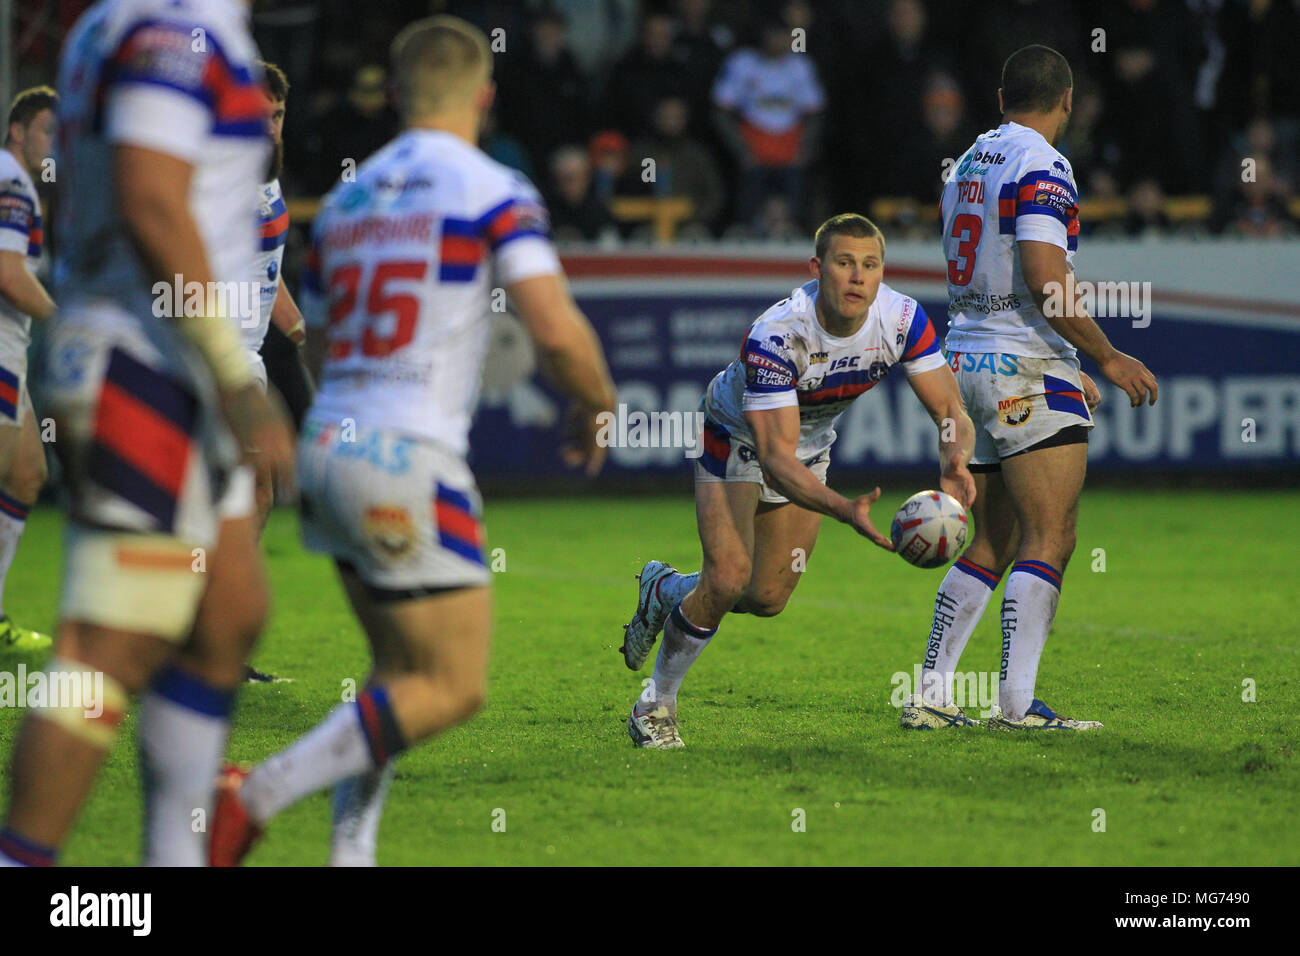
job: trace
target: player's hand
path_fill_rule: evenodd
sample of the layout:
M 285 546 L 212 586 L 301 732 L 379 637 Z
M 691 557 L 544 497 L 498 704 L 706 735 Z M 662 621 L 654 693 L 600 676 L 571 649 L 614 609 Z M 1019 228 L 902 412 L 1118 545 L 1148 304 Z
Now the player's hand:
M 940 485 L 942 491 L 948 494 L 958 501 L 964 508 L 970 509 L 975 500 L 976 492 L 973 476 L 969 470 L 960 453 L 956 453 L 949 460 L 941 475 Z
M 857 498 L 851 502 L 847 522 L 860 534 L 887 551 L 895 551 L 892 543 L 875 528 L 870 519 L 870 507 L 882 494 L 881 489 L 877 486 L 871 493 Z
M 561 448 L 561 458 L 568 467 L 575 468 L 582 467 L 588 477 L 596 475 L 601 469 L 607 456 L 607 448 L 597 441 L 599 426 L 596 413 L 580 405 L 572 405 L 566 415 L 565 428 L 565 441 Z
M 1080 375 L 1084 399 L 1090 413 L 1096 409 L 1101 404 L 1102 398 L 1100 391 L 1093 380 L 1085 373 L 1081 371 Z
M 224 417 L 243 451 L 244 462 L 253 463 L 255 458 L 257 467 L 269 471 L 277 487 L 286 490 L 294 488 L 295 457 L 293 436 L 286 417 L 254 383 L 234 391 L 221 393 L 220 401 Z
M 1140 360 L 1116 350 L 1110 358 L 1099 366 L 1102 374 L 1109 381 L 1124 390 L 1129 395 L 1131 407 L 1138 407 L 1146 400 L 1151 406 L 1157 401 L 1158 389 L 1156 378 Z

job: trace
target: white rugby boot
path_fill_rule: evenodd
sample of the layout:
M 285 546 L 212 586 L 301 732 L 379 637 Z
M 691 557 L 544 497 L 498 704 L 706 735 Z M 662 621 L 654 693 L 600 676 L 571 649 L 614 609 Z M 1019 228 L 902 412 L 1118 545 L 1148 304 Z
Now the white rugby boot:
M 920 695 L 914 695 L 900 711 L 900 728 L 920 730 L 959 727 L 978 726 L 980 721 L 969 718 L 957 705 L 943 705 L 927 704 Z
M 993 730 L 1007 731 L 1028 730 L 1053 730 L 1086 731 L 1103 729 L 1102 722 L 1079 720 L 1062 717 L 1054 712 L 1042 701 L 1035 697 L 1022 720 L 1012 720 L 1006 717 L 999 708 L 995 708 L 988 722 L 988 729 Z
M 646 563 L 637 577 L 639 581 L 639 596 L 636 612 L 629 623 L 624 626 L 624 643 L 620 649 L 624 655 L 626 665 L 629 669 L 638 670 L 644 665 L 672 609 L 666 602 L 659 599 L 657 585 L 662 578 L 677 571 L 674 567 L 661 561 L 651 560 Z
M 676 719 L 666 706 L 660 705 L 645 715 L 637 715 L 635 704 L 627 723 L 627 730 L 635 746 L 639 748 L 658 749 L 669 749 L 685 747 L 685 745 L 678 731 Z

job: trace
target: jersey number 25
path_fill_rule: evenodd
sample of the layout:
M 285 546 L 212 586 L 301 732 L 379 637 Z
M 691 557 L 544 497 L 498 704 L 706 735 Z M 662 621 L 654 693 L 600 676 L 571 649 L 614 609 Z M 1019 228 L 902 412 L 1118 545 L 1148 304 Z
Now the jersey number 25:
M 360 338 L 361 352 L 365 357 L 383 357 L 409 344 L 413 338 L 419 310 L 419 300 L 415 294 L 384 292 L 385 284 L 391 279 L 423 280 L 428 270 L 428 261 L 385 262 L 376 265 L 368 285 L 365 307 L 366 321 Z M 329 278 L 329 358 L 342 359 L 352 355 L 356 343 L 353 339 L 335 336 L 335 327 L 352 314 L 356 306 L 363 268 L 358 262 L 335 268 Z M 377 332 L 377 318 L 391 313 L 395 318 L 391 331 L 386 334 Z

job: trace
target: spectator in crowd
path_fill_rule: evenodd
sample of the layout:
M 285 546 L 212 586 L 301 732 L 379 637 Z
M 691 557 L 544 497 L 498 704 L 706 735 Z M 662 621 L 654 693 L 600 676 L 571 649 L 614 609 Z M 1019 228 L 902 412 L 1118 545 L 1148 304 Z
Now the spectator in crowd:
M 1260 22 L 1259 37 L 1254 39 L 1258 50 L 1259 69 L 1257 85 L 1260 95 L 1255 107 L 1261 114 L 1269 116 L 1275 130 L 1277 149 L 1274 167 L 1277 173 L 1292 183 L 1300 181 L 1300 71 L 1297 67 L 1296 51 L 1300 41 L 1300 0 L 1280 0 L 1269 4 Z M 1248 42 L 1236 46 L 1228 55 L 1233 56 L 1240 50 L 1253 48 Z
M 885 28 L 864 55 L 858 93 L 853 99 L 870 98 L 870 121 L 862 122 L 860 104 L 858 118 L 845 117 L 854 133 L 849 144 L 854 168 L 861 171 L 850 205 L 863 210 L 873 196 L 915 194 L 919 172 L 914 168 L 917 162 L 935 168 L 940 158 L 917 158 L 917 151 L 923 149 L 916 135 L 927 78 L 945 62 L 942 53 L 930 38 L 926 8 L 917 0 L 892 0 L 887 9 Z M 957 155 L 964 151 L 969 142 L 961 147 Z
M 1094 193 L 1086 183 L 1088 178 L 1104 172 L 1113 180 L 1113 171 L 1121 158 L 1106 121 L 1106 106 L 1100 88 L 1084 74 L 1076 73 L 1073 97 L 1073 107 L 1064 136 L 1058 148 L 1069 160 L 1081 185 L 1085 186 L 1083 198 L 1094 198 Z
M 1239 183 L 1239 198 L 1229 232 L 1234 235 L 1253 238 L 1278 238 L 1295 235 L 1296 229 L 1287 207 L 1291 191 L 1287 182 L 1274 174 L 1272 160 L 1266 157 L 1259 157 L 1255 164 L 1253 181 L 1247 180 Z
M 343 161 L 351 161 L 353 170 L 374 152 L 396 136 L 399 126 L 397 115 L 389 103 L 387 93 L 387 72 L 382 66 L 367 63 L 356 71 L 345 96 L 319 118 L 308 145 L 310 155 L 319 159 L 312 167 L 307 180 L 309 189 L 319 195 L 333 187 L 344 169 Z
M 586 84 L 567 45 L 567 26 L 563 17 L 549 8 L 540 13 L 531 23 L 530 40 L 523 50 L 513 51 L 507 45 L 507 52 L 501 59 L 498 79 L 501 128 L 522 142 L 535 166 L 541 166 L 562 144 L 585 140 L 589 130 Z
M 480 148 L 493 159 L 524 174 L 531 180 L 535 181 L 533 166 L 527 151 L 517 139 L 500 129 L 497 112 L 494 106 L 485 117 L 480 136 Z
M 1103 201 L 1082 224 L 1090 234 L 1149 234 L 1166 226 L 1151 209 L 1152 194 L 1212 194 L 1211 229 L 1268 233 L 1293 183 L 1300 181 L 1300 72 L 1295 69 L 1300 0 L 891 0 L 438 0 L 435 6 L 463 14 L 487 29 L 495 45 L 501 113 L 482 141 L 491 154 L 549 183 L 551 156 L 564 144 L 589 142 L 595 129 L 617 129 L 640 150 L 673 153 L 669 178 L 643 184 L 635 161 L 623 173 L 616 149 L 589 155 L 596 198 L 625 192 L 686 191 L 712 197 L 705 173 L 690 187 L 681 186 L 682 172 L 708 169 L 705 160 L 676 158 L 702 145 L 720 170 L 728 208 L 708 224 L 723 232 L 737 216 L 755 233 L 779 232 L 780 211 L 804 223 L 823 207 L 868 209 L 878 197 L 908 195 L 920 203 L 899 205 L 896 229 L 933 229 L 934 166 L 962 151 L 948 143 L 997 124 L 996 92 L 1005 55 L 1031 42 L 1066 51 L 1075 73 L 1074 107 L 1061 149 L 1075 165 L 1084 202 Z M 342 158 L 362 161 L 393 132 L 382 67 L 388 40 L 399 22 L 428 8 L 415 0 L 375 7 L 338 0 L 279 0 L 254 12 L 259 41 L 280 52 L 297 77 L 303 100 L 285 132 L 293 160 L 283 179 L 286 194 L 317 195 L 336 183 Z M 689 129 L 669 148 L 658 112 L 663 100 L 684 100 Z M 1266 198 L 1243 191 L 1241 161 L 1261 158 L 1273 185 Z M 18 74 L 45 79 L 50 65 L 24 59 L 14 65 Z M 772 194 L 784 197 L 784 205 L 763 202 Z
M 722 138 L 734 156 L 740 171 L 738 218 L 748 221 L 759 217 L 769 194 L 782 195 L 795 218 L 803 219 L 805 173 L 818 152 L 822 127 L 821 115 L 825 105 L 824 92 L 810 57 L 791 49 L 791 35 L 780 19 L 763 22 L 761 48 L 741 48 L 727 57 L 713 90 L 716 121 Z
M 1191 170 L 1194 161 L 1192 140 L 1194 123 L 1186 95 L 1179 95 L 1157 53 L 1156 48 L 1139 35 L 1129 40 L 1122 35 L 1111 37 L 1113 52 L 1102 62 L 1111 69 L 1104 77 L 1106 102 L 1113 105 L 1122 104 L 1122 108 L 1109 111 L 1102 121 L 1120 148 L 1115 173 L 1123 188 L 1128 188 L 1141 179 L 1159 177 L 1169 192 L 1186 192 L 1194 180 Z
M 614 196 L 625 194 L 629 191 L 630 167 L 631 160 L 628 139 L 616 130 L 604 130 L 593 136 L 587 149 L 592 168 L 592 189 L 598 199 L 606 205 Z
M 545 0 L 546 4 L 563 17 L 569 28 L 569 48 L 580 71 L 591 82 L 598 84 L 604 80 L 613 64 L 623 57 L 635 40 L 637 34 L 640 0 Z
M 936 70 L 926 80 L 919 111 L 921 124 L 915 133 L 894 139 L 885 157 L 890 172 L 883 181 L 891 194 L 908 197 L 929 205 L 937 202 L 943 185 L 943 176 L 970 145 L 977 133 L 966 120 L 964 99 L 960 86 L 950 74 Z
M 1163 209 L 1165 195 L 1160 185 L 1156 180 L 1148 178 L 1139 182 L 1130 190 L 1128 198 L 1128 211 L 1124 221 L 1124 233 L 1130 237 L 1145 238 L 1167 236 L 1173 225 Z
M 1184 0 L 1188 17 L 1163 17 L 1160 32 L 1175 43 L 1169 53 L 1175 58 L 1179 80 L 1188 88 L 1196 122 L 1195 150 L 1205 160 L 1193 163 L 1191 187 L 1200 193 L 1212 189 L 1215 164 L 1234 130 L 1244 126 L 1250 114 L 1252 95 L 1250 16 L 1248 4 L 1215 0 Z M 1293 33 L 1289 44 L 1293 47 L 1298 34 Z M 1186 28 L 1178 29 L 1185 19 Z M 1272 4 L 1276 8 L 1290 4 Z
M 1065 53 L 1076 73 L 1086 68 L 1082 52 L 1092 40 L 1091 29 L 1101 25 L 1097 21 L 1118 7 L 1118 0 L 1109 0 L 1103 5 L 1093 0 L 1087 0 L 1087 5 L 1056 0 L 970 0 L 959 5 L 946 1 L 928 4 L 934 16 L 926 37 L 927 44 L 950 52 L 951 66 L 959 67 L 968 102 L 974 116 L 994 118 L 998 116 L 996 91 L 1000 85 L 1002 65 L 1011 53 L 1030 44 L 1042 44 Z M 1079 8 L 1090 10 L 1088 20 L 1080 21 Z
M 1270 171 L 1278 171 L 1278 139 L 1274 123 L 1266 117 L 1257 116 L 1248 123 L 1243 130 L 1230 138 L 1215 172 L 1211 229 L 1216 233 L 1223 231 L 1237 216 L 1242 196 L 1241 186 L 1257 176 L 1259 163 L 1264 162 Z M 1284 173 L 1281 178 L 1285 181 L 1290 181 Z
M 684 52 L 674 45 L 674 22 L 667 13 L 654 12 L 647 15 L 642 22 L 638 43 L 614 68 L 606 93 L 604 115 L 605 125 L 622 130 L 629 137 L 639 135 L 649 128 L 654 105 L 664 97 L 686 94 Z
M 756 216 L 745 222 L 738 222 L 729 227 L 723 239 L 740 241 L 755 240 L 775 242 L 792 242 L 806 237 L 806 230 L 796 220 L 788 201 L 783 195 L 774 193 L 765 198 Z
M 597 196 L 593 187 L 593 170 L 587 151 L 577 145 L 567 145 L 558 149 L 552 156 L 550 165 L 551 179 L 548 200 L 553 235 L 557 241 L 595 241 L 616 236 L 617 232 L 610 210 Z
M 692 218 L 683 225 L 681 234 L 687 236 L 705 236 L 716 224 L 724 209 L 726 198 L 725 187 L 716 163 L 707 148 L 689 135 L 689 107 L 682 97 L 667 97 L 655 105 L 650 133 L 633 143 L 631 153 L 633 158 L 630 191 L 660 197 L 684 197 L 691 201 L 693 208 Z M 642 164 L 646 158 L 654 160 L 653 178 L 646 182 Z
M 683 92 L 691 122 L 690 131 L 697 139 L 708 141 L 714 137 L 710 120 L 710 95 L 713 83 L 727 54 L 734 45 L 734 35 L 731 29 L 719 23 L 713 16 L 713 0 L 677 0 L 674 45 L 678 54 L 684 87 Z

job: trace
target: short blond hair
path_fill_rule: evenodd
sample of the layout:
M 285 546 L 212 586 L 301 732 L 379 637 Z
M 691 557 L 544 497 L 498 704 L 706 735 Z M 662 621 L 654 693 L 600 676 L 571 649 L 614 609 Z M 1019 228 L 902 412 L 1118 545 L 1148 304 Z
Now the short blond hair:
M 412 22 L 393 39 L 391 54 L 396 80 L 399 109 L 405 117 L 432 115 L 460 106 L 492 77 L 492 56 L 488 40 L 481 30 L 464 20 L 454 16 L 440 15 Z
M 881 230 L 868 218 L 856 213 L 843 213 L 832 217 L 823 223 L 817 230 L 814 238 L 816 259 L 824 259 L 828 253 L 832 238 L 837 235 L 845 235 L 857 238 L 876 238 L 879 242 L 883 259 L 885 248 L 885 239 Z

